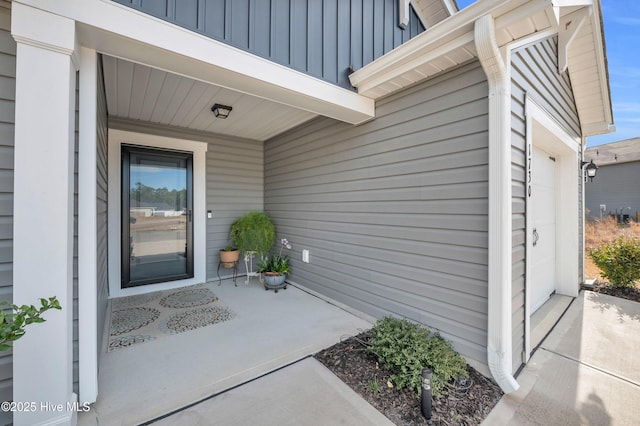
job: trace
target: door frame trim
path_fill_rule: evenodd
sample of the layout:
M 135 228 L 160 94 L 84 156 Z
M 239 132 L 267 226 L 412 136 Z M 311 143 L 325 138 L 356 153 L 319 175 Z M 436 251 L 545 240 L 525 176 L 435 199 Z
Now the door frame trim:
M 527 93 L 525 101 L 526 125 L 526 173 L 525 177 L 526 193 L 526 227 L 525 298 L 525 322 L 524 363 L 528 362 L 531 355 L 530 336 L 531 302 L 530 287 L 532 275 L 531 255 L 532 251 L 532 210 L 529 206 L 530 171 L 533 145 L 556 157 L 555 201 L 556 233 L 556 293 L 577 298 L 579 287 L 579 222 L 580 208 L 579 204 L 580 172 L 579 166 L 581 146 L 581 138 L 574 136 L 537 102 Z
M 108 185 L 108 225 L 110 229 L 121 230 L 121 144 L 134 145 L 145 147 L 184 151 L 191 152 L 193 156 L 193 252 L 194 274 L 193 278 L 158 283 L 126 288 L 121 288 L 121 232 L 110 232 L 108 237 L 109 269 L 109 297 L 114 298 L 164 290 L 202 283 L 206 281 L 206 154 L 208 146 L 207 142 L 200 142 L 113 129 L 109 128 L 108 165 L 109 174 Z

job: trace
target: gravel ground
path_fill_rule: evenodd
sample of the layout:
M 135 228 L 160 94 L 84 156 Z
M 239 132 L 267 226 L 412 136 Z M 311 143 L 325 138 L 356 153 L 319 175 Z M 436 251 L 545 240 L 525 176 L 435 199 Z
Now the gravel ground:
M 387 383 L 391 373 L 383 366 L 378 364 L 375 357 L 365 350 L 370 333 L 364 332 L 320 352 L 315 357 L 355 391 L 393 422 L 397 425 L 479 425 L 501 398 L 502 392 L 497 384 L 468 366 L 469 378 L 452 386 L 447 392 L 435 397 L 432 403 L 432 418 L 428 422 L 421 414 L 419 398 L 414 390 L 406 388 L 400 390 L 388 387 Z

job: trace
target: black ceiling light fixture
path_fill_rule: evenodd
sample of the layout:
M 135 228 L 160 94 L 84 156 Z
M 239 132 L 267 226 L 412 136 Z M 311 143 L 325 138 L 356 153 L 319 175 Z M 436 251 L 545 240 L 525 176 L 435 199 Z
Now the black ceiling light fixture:
M 586 175 L 590 180 L 592 182 L 597 173 L 598 167 L 592 160 L 588 163 L 584 161 L 581 162 L 581 169 L 582 167 L 586 171 Z M 585 167 L 586 164 L 586 169 Z
M 216 118 L 227 119 L 230 114 L 232 110 L 231 106 L 224 105 L 216 103 L 212 106 L 211 110 L 214 114 Z

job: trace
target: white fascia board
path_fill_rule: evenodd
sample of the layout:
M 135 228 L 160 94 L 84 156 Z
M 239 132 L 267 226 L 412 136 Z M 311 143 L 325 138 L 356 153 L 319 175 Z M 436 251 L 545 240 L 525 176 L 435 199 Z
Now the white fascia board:
M 482 16 L 491 15 L 496 19 L 496 30 L 512 23 L 513 19 L 507 19 L 502 15 L 509 15 L 525 6 L 522 15 L 529 15 L 534 11 L 548 7 L 548 0 L 487 0 L 481 2 L 477 2 L 439 23 L 395 49 L 350 75 L 350 80 L 353 86 L 363 92 L 394 78 L 409 70 L 442 56 L 474 40 L 474 25 L 476 20 Z
M 590 123 L 582 126 L 582 132 L 584 137 L 585 137 L 611 133 L 616 131 L 616 126 L 607 122 L 601 122 L 599 123 Z
M 369 120 L 375 116 L 375 104 L 373 100 L 343 88 L 278 64 L 205 36 L 119 4 L 105 0 L 85 0 L 81 2 L 70 0 L 17 0 L 13 3 L 25 3 L 76 21 L 80 44 L 103 53 L 151 66 L 170 72 L 284 104 L 310 112 L 354 124 L 358 124 Z
M 458 7 L 455 1 L 453 0 L 441 0 L 441 2 L 446 10 L 447 10 L 450 16 L 453 15 L 459 11 Z
M 607 62 L 606 54 L 604 48 L 605 44 L 602 33 L 602 8 L 599 0 L 593 0 L 594 6 L 594 11 L 591 15 L 592 32 L 595 39 L 595 47 L 596 61 L 598 68 L 598 75 L 602 98 L 604 101 L 604 120 L 610 129 L 604 133 L 615 131 L 611 101 L 608 77 Z

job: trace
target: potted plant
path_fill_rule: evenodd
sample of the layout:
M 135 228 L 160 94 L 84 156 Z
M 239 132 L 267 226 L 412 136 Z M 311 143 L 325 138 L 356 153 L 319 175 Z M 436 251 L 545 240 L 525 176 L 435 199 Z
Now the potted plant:
M 278 254 L 276 255 L 263 257 L 259 263 L 258 268 L 258 272 L 262 274 L 262 279 L 267 290 L 270 289 L 286 288 L 285 280 L 287 275 L 291 273 L 289 258 L 282 255 L 282 249 L 284 248 L 291 249 L 291 246 L 286 238 L 281 240 L 281 246 Z
M 228 245 L 219 250 L 220 262 L 224 268 L 229 268 L 233 267 L 239 258 L 239 249 L 230 245 Z
M 229 233 L 229 238 L 233 243 L 245 256 L 249 253 L 254 253 L 262 257 L 267 255 L 275 243 L 275 228 L 269 216 L 262 212 L 255 211 L 251 211 L 242 215 L 231 225 Z

